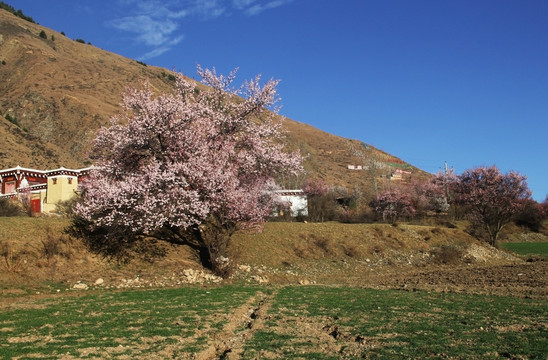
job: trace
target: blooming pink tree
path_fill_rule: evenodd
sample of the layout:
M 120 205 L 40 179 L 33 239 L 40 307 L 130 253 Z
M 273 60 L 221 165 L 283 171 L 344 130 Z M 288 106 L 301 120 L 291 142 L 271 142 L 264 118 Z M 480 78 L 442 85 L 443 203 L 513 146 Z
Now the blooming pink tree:
M 495 165 L 490 167 L 480 167 L 467 170 L 460 175 L 455 187 L 457 195 L 455 201 L 466 206 L 468 210 L 470 219 L 474 225 L 481 226 L 487 231 L 488 237 L 488 242 L 495 247 L 499 235 L 504 226 L 511 221 L 514 215 L 520 211 L 524 203 L 523 199 L 529 199 L 531 194 L 526 182 L 526 177 L 512 171 L 503 175 Z
M 304 182 L 303 186 L 303 190 L 306 195 L 310 197 L 318 196 L 322 196 L 326 195 L 329 191 L 331 187 L 327 184 L 321 179 L 315 179 L 309 178 Z
M 447 201 L 446 193 L 443 185 L 438 182 L 437 175 L 432 178 L 424 181 L 416 181 L 410 184 L 407 190 L 410 195 L 414 207 L 418 215 L 425 215 L 429 213 L 436 213 L 434 214 L 446 213 L 449 209 L 449 205 Z
M 232 234 L 238 229 L 260 224 L 270 212 L 275 177 L 281 173 L 297 173 L 301 171 L 301 156 L 297 153 L 284 153 L 279 122 L 272 107 L 279 101 L 276 90 L 278 81 L 271 80 L 261 85 L 259 76 L 236 89 L 230 87 L 236 75 L 234 70 L 229 76 L 217 75 L 215 71 L 198 67 L 198 72 L 207 88 L 197 87 L 195 83 L 179 74 L 174 93 L 155 96 L 148 85 L 141 90 L 131 89 L 123 96 L 125 113 L 112 119 L 111 126 L 102 128 L 97 135 L 92 152 L 96 167 L 84 188 L 82 204 L 77 205 L 76 212 L 80 221 L 79 227 L 85 226 L 88 232 L 100 236 L 88 237 L 91 247 L 98 251 L 111 254 L 129 248 L 141 239 L 153 237 L 188 245 L 197 250 L 203 265 L 221 274 L 227 260 L 227 248 Z
M 394 224 L 399 218 L 409 218 L 413 217 L 415 213 L 415 209 L 413 206 L 412 200 L 409 194 L 396 188 L 396 189 L 385 191 L 379 194 L 375 200 L 371 201 L 370 205 L 377 215 L 381 216 L 384 221 L 389 221 Z

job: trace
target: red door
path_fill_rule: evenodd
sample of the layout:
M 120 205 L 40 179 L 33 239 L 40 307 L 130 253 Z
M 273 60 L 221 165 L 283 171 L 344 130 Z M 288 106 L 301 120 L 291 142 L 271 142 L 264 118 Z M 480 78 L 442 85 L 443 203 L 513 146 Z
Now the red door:
M 40 213 L 41 211 L 41 203 L 40 199 L 33 199 L 30 201 L 30 205 L 31 213 Z

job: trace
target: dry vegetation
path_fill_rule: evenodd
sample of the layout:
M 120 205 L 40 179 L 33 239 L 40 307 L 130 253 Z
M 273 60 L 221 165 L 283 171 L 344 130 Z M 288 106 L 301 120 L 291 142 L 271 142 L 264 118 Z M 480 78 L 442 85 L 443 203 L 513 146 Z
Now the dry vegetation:
M 236 235 L 231 247 L 231 256 L 237 270 L 231 282 L 239 279 L 252 282 L 282 284 L 321 284 L 400 288 L 425 288 L 437 290 L 452 288 L 458 291 L 482 291 L 486 280 L 492 287 L 505 293 L 518 286 L 523 295 L 548 296 L 548 263 L 541 260 L 531 263 L 505 252 L 488 247 L 465 232 L 465 223 L 456 227 L 413 225 L 317 223 L 275 222 L 266 224 L 262 232 L 243 232 Z M 72 239 L 63 232 L 69 222 L 62 218 L 39 218 L 13 217 L 0 219 L 0 283 L 5 292 L 14 287 L 56 289 L 69 289 L 79 282 L 93 286 L 98 279 L 102 279 L 101 287 L 124 287 L 137 279 L 132 285 L 150 287 L 177 286 L 188 282 L 205 281 L 203 275 L 187 272 L 193 269 L 204 274 L 196 256 L 188 247 L 162 244 L 167 256 L 152 262 L 135 259 L 125 264 L 110 262 L 87 251 L 78 240 Z M 519 278 L 507 276 L 508 271 L 512 274 L 522 273 Z M 510 285 L 505 285 L 505 275 Z

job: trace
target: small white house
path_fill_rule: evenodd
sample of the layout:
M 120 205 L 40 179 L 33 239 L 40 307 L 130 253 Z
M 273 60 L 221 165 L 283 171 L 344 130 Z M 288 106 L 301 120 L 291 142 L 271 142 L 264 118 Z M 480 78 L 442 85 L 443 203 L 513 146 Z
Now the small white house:
M 308 206 L 307 197 L 303 190 L 277 190 L 276 192 L 279 198 L 278 201 L 283 204 L 287 204 L 290 214 L 290 216 L 294 217 L 299 216 L 308 216 Z M 274 216 L 283 215 L 278 212 L 275 212 Z

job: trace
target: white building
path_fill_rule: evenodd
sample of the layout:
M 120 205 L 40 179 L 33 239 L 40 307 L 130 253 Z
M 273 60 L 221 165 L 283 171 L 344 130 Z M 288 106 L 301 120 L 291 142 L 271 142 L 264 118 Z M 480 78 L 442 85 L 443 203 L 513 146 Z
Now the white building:
M 307 197 L 303 190 L 277 190 L 276 192 L 278 196 L 278 202 L 283 204 L 287 204 L 288 210 L 289 208 L 290 216 L 294 217 L 299 216 L 308 216 L 308 206 Z M 275 212 L 274 216 L 283 215 L 283 213 Z

